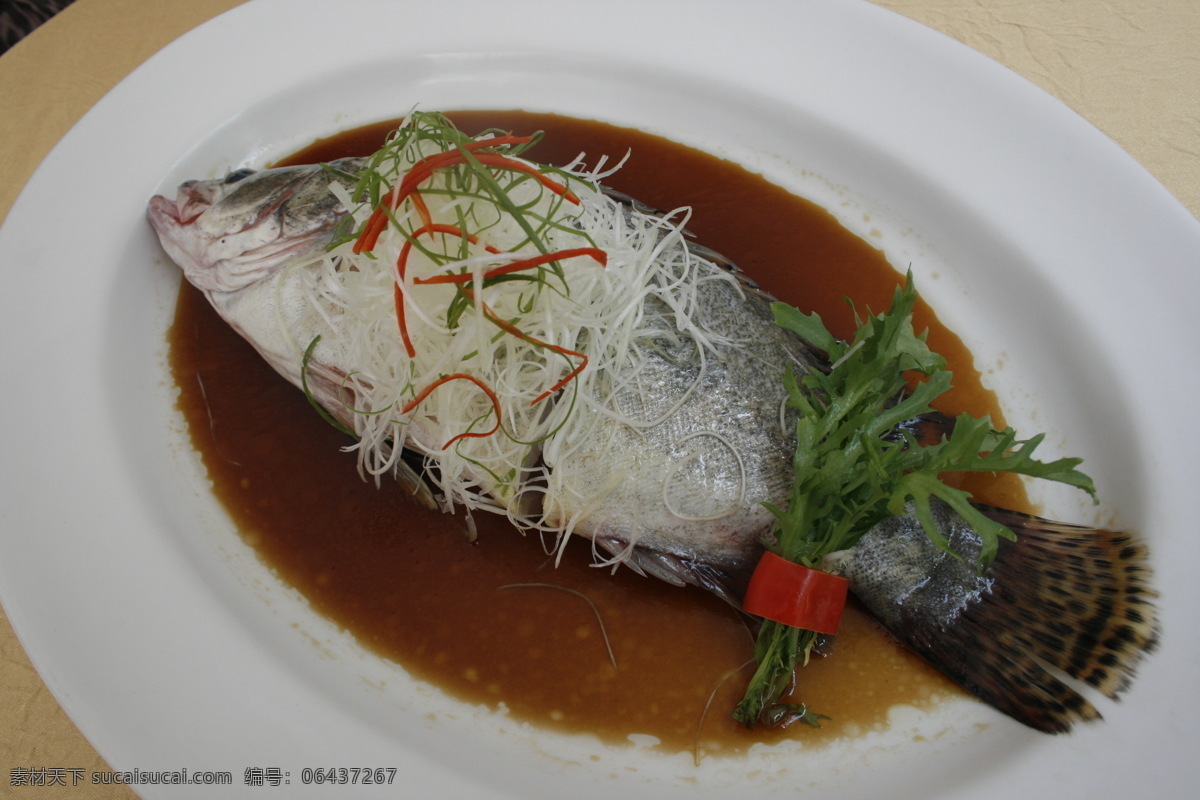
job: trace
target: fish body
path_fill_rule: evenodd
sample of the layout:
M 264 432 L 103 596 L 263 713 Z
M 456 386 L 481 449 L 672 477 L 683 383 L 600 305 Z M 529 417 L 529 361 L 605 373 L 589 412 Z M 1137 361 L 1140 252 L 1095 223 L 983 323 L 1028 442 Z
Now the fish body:
M 600 563 L 623 564 L 669 582 L 702 586 L 737 605 L 775 520 L 764 504 L 784 507 L 793 478 L 794 420 L 787 417 L 784 373 L 828 369 L 811 345 L 774 323 L 768 297 L 727 263 L 683 237 L 650 232 L 652 258 L 683 264 L 646 280 L 619 311 L 632 319 L 621 353 L 593 359 L 594 378 L 564 388 L 531 415 L 547 419 L 573 403 L 588 411 L 573 428 L 555 427 L 522 455 L 515 487 L 484 449 L 454 479 L 489 500 L 485 508 L 507 514 L 530 528 L 590 539 Z M 965 687 L 1018 720 L 1042 730 L 1060 731 L 1099 714 L 1083 697 L 1045 670 L 1041 661 L 1114 696 L 1124 689 L 1141 654 L 1153 649 L 1158 637 L 1144 548 L 1119 534 L 1065 526 L 1001 511 L 992 511 L 1020 533 L 1017 545 L 1006 542 L 987 574 L 971 567 L 979 552 L 978 536 L 950 509 L 937 505 L 937 522 L 955 554 L 934 547 L 912 514 L 885 520 L 847 551 L 830 556 L 828 568 L 849 578 L 851 589 L 889 630 Z M 332 165 L 234 173 L 224 180 L 186 182 L 174 199 L 154 197 L 147 214 L 165 250 L 226 321 L 242 334 L 285 379 L 304 388 L 335 419 L 361 436 L 366 419 L 378 419 L 380 409 L 363 406 L 373 378 L 354 359 L 355 320 L 335 301 L 338 264 L 320 256 L 349 211 L 327 189 L 340 184 L 343 200 L 363 162 L 351 158 Z M 416 411 L 395 436 L 433 465 L 450 448 L 436 410 Z M 420 477 L 395 458 L 389 467 L 433 502 Z M 584 351 L 594 329 L 584 327 L 559 352 Z M 641 208 L 622 202 L 613 223 L 620 230 Z M 694 289 L 681 302 L 676 283 Z M 588 203 L 608 203 L 614 198 L 595 194 Z

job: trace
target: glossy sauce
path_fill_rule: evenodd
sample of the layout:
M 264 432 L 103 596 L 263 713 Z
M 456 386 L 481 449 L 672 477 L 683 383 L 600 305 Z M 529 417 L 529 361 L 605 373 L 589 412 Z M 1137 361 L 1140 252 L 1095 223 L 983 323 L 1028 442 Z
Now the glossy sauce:
M 622 569 L 615 574 L 589 566 L 589 545 L 577 537 L 556 569 L 536 536 L 521 536 L 502 519 L 479 513 L 477 540 L 469 542 L 461 519 L 423 510 L 397 489 L 360 480 L 353 455 L 339 452 L 345 438 L 316 417 L 300 392 L 281 379 L 211 309 L 200 294 L 184 283 L 171 336 L 171 359 L 183 410 L 218 494 L 248 541 L 281 578 L 301 591 L 318 611 L 350 630 L 364 645 L 469 703 L 503 704 L 513 718 L 556 729 L 590 732 L 609 742 L 624 742 L 631 733 L 657 737 L 663 750 L 729 754 L 780 736 L 803 737 L 808 744 L 878 728 L 895 703 L 925 706 L 958 689 L 891 640 L 863 614 L 851 606 L 831 657 L 814 659 L 801 673 L 795 699 L 832 718 L 819 730 L 796 724 L 785 731 L 745 731 L 728 717 L 750 673 L 752 638 L 737 612 L 700 590 L 675 588 Z M 818 310 L 835 333 L 848 336 L 854 324 L 842 298 L 853 297 L 860 307 L 886 308 L 899 278 L 880 252 L 842 228 L 827 212 L 726 161 L 635 131 L 563 117 L 512 112 L 472 112 L 453 115 L 461 128 L 473 132 L 492 126 L 523 133 L 545 129 L 547 138 L 529 155 L 547 163 L 565 163 L 579 154 L 632 157 L 609 184 L 657 208 L 693 205 L 692 229 L 700 241 L 729 257 L 774 295 L 805 310 Z M 999 415 L 994 396 L 984 389 L 961 342 L 921 306 L 917 326 L 930 326 L 930 344 L 949 359 L 957 384 L 943 411 Z M 393 122 L 321 140 L 287 162 L 306 163 L 374 152 Z M 1017 508 L 1024 502 L 1018 484 L 974 487 L 987 500 Z M 596 615 L 608 633 L 617 667 L 609 660 Z

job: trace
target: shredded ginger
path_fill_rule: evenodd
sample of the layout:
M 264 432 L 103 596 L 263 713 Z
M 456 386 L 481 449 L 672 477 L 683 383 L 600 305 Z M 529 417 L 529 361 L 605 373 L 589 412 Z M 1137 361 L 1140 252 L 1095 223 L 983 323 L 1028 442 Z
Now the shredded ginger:
M 641 354 L 668 335 L 693 341 L 702 362 L 720 342 L 704 325 L 696 288 L 702 281 L 737 279 L 689 251 L 684 241 L 688 209 L 659 215 L 604 193 L 597 181 L 612 174 L 603 159 L 589 172 L 579 158 L 565 169 L 550 168 L 519 158 L 508 145 L 494 148 L 530 171 L 465 162 L 434 170 L 388 216 L 387 224 L 368 251 L 354 252 L 378 207 L 425 160 L 453 150 L 462 143 L 504 139 L 495 132 L 470 140 L 439 116 L 415 113 L 371 161 L 361 203 L 339 186 L 331 187 L 350 211 L 353 235 L 304 266 L 310 300 L 336 335 L 340 363 L 355 365 L 344 382 L 352 401 L 359 469 L 377 479 L 397 468 L 402 448 L 422 453 L 445 510 L 482 508 L 506 514 L 521 527 L 560 532 L 573 521 L 544 524 L 536 493 L 555 494 L 555 475 L 543 463 L 567 463 L 574 445 L 593 433 L 596 419 L 615 416 L 605 399 L 637 382 Z M 587 252 L 492 278 L 486 273 L 521 260 L 562 251 Z M 636 426 L 654 425 L 685 401 L 686 394 L 655 418 L 622 420 Z M 426 283 L 430 278 L 466 274 L 470 282 Z

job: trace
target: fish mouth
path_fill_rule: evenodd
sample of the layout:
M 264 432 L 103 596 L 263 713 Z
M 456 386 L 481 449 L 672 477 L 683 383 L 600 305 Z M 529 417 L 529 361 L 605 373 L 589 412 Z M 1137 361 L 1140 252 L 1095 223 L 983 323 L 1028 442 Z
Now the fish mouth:
M 215 195 L 210 182 L 194 181 L 186 181 L 178 187 L 176 198 L 174 202 L 161 194 L 151 198 L 148 208 L 148 216 L 156 231 L 191 225 L 206 211 L 210 208 L 215 200 Z
M 212 186 L 212 182 L 192 180 L 181 184 L 177 190 L 176 209 L 176 217 L 181 225 L 190 225 L 200 216 L 212 206 L 215 200 L 215 192 Z
M 161 195 L 154 195 L 149 202 L 147 214 L 154 230 L 160 234 L 164 231 L 184 224 L 179 207 L 176 202 Z M 189 221 L 194 221 L 194 215 Z
M 187 244 L 187 231 L 201 211 L 188 217 L 184 217 L 178 202 L 156 194 L 147 204 L 147 217 L 164 251 L 189 275 L 200 275 L 203 271 Z M 195 205 L 189 207 L 189 211 L 195 212 Z

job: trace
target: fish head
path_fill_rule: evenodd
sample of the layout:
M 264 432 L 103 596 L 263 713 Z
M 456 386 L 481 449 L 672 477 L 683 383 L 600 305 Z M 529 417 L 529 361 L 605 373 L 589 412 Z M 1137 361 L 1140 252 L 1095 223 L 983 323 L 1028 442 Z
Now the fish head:
M 158 194 L 149 201 L 147 215 L 166 253 L 182 268 L 188 281 L 202 290 L 213 292 L 233 292 L 259 281 L 299 255 L 324 247 L 331 240 L 336 225 L 348 213 L 328 187 L 335 182 L 352 189 L 363 162 L 359 159 L 343 159 L 327 165 L 307 165 L 263 170 L 239 169 L 218 180 L 189 180 L 178 187 L 174 200 Z

